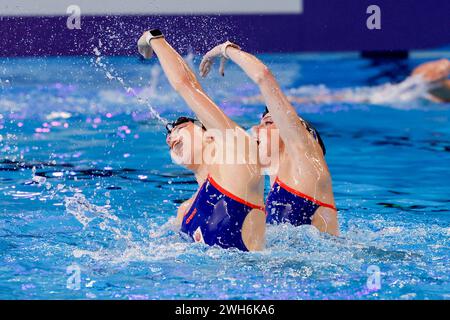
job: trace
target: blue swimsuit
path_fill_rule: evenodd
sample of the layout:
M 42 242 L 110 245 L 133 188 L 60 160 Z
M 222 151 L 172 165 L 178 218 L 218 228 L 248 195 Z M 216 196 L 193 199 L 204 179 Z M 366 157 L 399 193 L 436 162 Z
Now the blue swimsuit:
M 266 203 L 267 222 L 272 224 L 283 223 L 289 223 L 297 226 L 305 224 L 311 224 L 313 215 L 319 207 L 327 207 L 336 210 L 334 206 L 324 203 L 302 193 L 288 186 L 282 182 L 277 177 L 268 195 Z
M 196 242 L 203 242 L 209 245 L 218 245 L 223 248 L 236 248 L 243 251 L 249 251 L 243 242 L 241 232 L 244 221 L 249 212 L 254 209 L 258 209 L 264 212 L 264 207 L 252 204 L 241 199 L 220 187 L 209 175 L 207 179 L 201 187 L 196 197 L 189 210 L 184 214 L 181 231 L 189 235 Z

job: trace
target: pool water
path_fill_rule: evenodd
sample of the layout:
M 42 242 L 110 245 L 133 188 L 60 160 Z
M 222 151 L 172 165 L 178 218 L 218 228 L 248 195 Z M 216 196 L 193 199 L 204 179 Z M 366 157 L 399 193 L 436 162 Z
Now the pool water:
M 254 254 L 188 243 L 171 224 L 178 205 L 193 194 L 197 186 L 191 173 L 172 163 L 166 146 L 163 121 L 191 112 L 170 87 L 156 60 L 144 62 L 136 57 L 104 57 L 99 49 L 90 57 L 2 58 L 0 65 L 0 299 L 421 299 L 450 299 L 450 237 L 450 104 L 436 104 L 423 100 L 423 86 L 412 86 L 406 93 L 384 83 L 403 79 L 414 66 L 428 59 L 424 57 L 400 61 L 371 61 L 347 54 L 319 55 L 267 54 L 260 57 L 270 66 L 283 88 L 291 94 L 310 98 L 332 92 L 345 95 L 348 101 L 307 102 L 295 105 L 300 114 L 317 126 L 327 145 L 327 159 L 332 175 L 342 234 L 339 239 L 319 233 L 312 227 L 268 226 L 266 250 Z M 233 119 L 247 128 L 256 123 L 263 110 L 263 103 L 249 98 L 258 94 L 258 89 L 230 62 L 224 79 L 215 74 L 202 82 L 207 92 Z M 185 58 L 197 68 L 200 57 L 190 55 Z

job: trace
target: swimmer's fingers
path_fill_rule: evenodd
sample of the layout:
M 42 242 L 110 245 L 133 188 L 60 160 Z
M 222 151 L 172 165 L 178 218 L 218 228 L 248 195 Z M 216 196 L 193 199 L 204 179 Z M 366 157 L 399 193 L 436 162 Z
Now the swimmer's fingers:
M 220 76 L 224 76 L 224 72 L 225 66 L 227 59 L 224 57 L 222 57 L 220 62 L 219 73 L 222 75 Z
M 200 69 L 200 74 L 202 77 L 206 77 L 206 76 L 209 72 L 211 68 L 213 61 L 209 56 L 205 55 L 202 60 L 200 64 L 199 71 Z
M 203 57 L 203 58 L 200 64 L 199 69 L 200 75 L 201 77 L 205 77 L 208 74 L 210 66 L 211 63 L 207 57 Z

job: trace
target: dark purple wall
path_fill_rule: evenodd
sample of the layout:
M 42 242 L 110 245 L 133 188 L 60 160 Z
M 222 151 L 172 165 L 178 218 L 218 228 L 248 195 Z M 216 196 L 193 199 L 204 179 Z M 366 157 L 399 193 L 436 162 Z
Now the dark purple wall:
M 304 13 L 300 15 L 241 15 L 201 16 L 138 16 L 82 17 L 81 30 L 69 30 L 66 26 L 66 17 L 0 17 L 0 56 L 37 55 L 90 55 L 100 39 L 104 45 L 102 54 L 119 55 L 136 55 L 136 41 L 143 30 L 153 27 L 161 28 L 171 43 L 178 49 L 184 52 L 190 49 L 198 53 L 202 53 L 213 45 L 228 39 L 235 41 L 248 50 L 255 52 L 316 51 L 391 50 L 416 49 L 432 48 L 450 44 L 450 0 L 304 0 Z M 366 7 L 374 3 L 381 7 L 382 30 L 367 30 L 366 25 Z

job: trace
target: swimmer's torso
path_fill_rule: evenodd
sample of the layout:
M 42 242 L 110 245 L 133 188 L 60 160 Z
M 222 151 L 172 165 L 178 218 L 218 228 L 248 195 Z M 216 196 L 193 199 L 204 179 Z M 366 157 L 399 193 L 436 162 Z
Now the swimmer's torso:
M 280 158 L 280 164 L 278 172 L 272 179 L 272 186 L 266 200 L 267 223 L 290 223 L 294 225 L 313 224 L 314 216 L 318 211 L 327 210 L 335 213 L 336 209 L 334 203 L 330 173 L 323 157 L 317 150 L 304 151 L 305 153 L 296 157 L 288 155 L 287 151 L 283 152 Z
M 209 176 L 199 190 L 190 207 L 183 216 L 182 220 L 181 231 L 189 236 L 196 242 L 202 242 L 211 245 L 218 245 L 223 248 L 236 248 L 243 251 L 250 250 L 244 241 L 243 230 L 247 219 L 252 212 L 264 216 L 264 208 L 246 201 L 230 193 L 224 189 Z
M 312 224 L 313 217 L 319 207 L 324 207 L 336 210 L 334 206 L 320 201 L 306 194 L 300 192 L 295 189 L 288 186 L 277 177 L 268 195 L 266 204 L 267 222 L 272 224 L 283 223 L 289 223 L 297 226 L 307 224 Z

